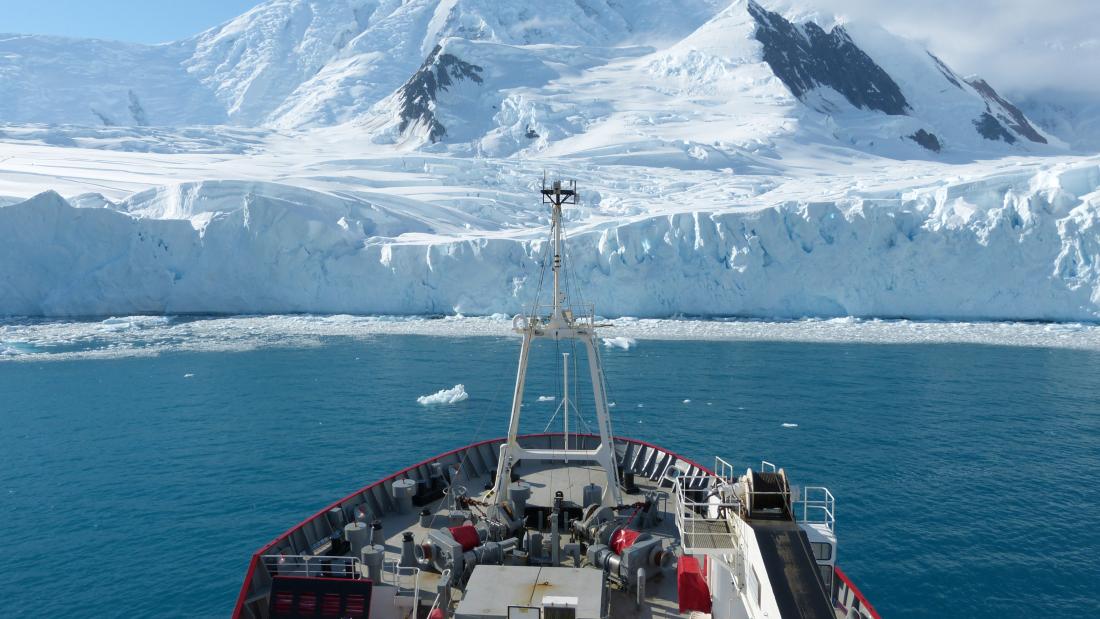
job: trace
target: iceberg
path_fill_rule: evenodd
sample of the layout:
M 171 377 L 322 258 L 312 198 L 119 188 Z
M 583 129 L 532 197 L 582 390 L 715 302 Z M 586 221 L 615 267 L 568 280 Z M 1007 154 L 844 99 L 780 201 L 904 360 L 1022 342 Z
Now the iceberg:
M 633 338 L 624 336 L 616 336 L 614 337 L 602 338 L 604 346 L 610 348 L 618 348 L 624 350 L 628 350 L 637 344 L 637 340 Z
M 468 399 L 468 395 L 463 384 L 458 384 L 449 389 L 443 389 L 435 393 L 418 397 L 417 401 L 421 406 L 452 405 L 464 401 Z

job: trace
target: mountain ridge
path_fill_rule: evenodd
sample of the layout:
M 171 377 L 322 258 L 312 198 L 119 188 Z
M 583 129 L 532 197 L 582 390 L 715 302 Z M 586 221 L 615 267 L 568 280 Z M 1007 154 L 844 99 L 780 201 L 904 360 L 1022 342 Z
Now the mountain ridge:
M 708 0 L 645 1 L 640 5 L 604 0 L 533 2 L 501 2 L 497 0 L 422 0 L 405 4 L 388 0 L 341 0 L 321 4 L 300 0 L 270 0 L 231 20 L 181 41 L 153 46 L 65 39 L 65 44 L 79 51 L 65 54 L 49 36 L 0 39 L 0 81 L 13 95 L 0 104 L 0 121 L 27 123 L 178 126 L 218 124 L 297 131 L 346 123 L 375 130 L 388 124 L 378 114 L 399 118 L 400 133 L 414 124 L 408 114 L 387 106 L 430 60 L 432 50 L 449 39 L 498 43 L 540 58 L 544 47 L 583 49 L 625 48 L 640 39 L 657 42 L 649 52 L 657 57 L 717 19 L 728 22 L 733 13 L 748 15 L 733 36 L 749 36 L 762 45 L 759 55 L 796 99 L 823 117 L 817 122 L 837 126 L 833 138 L 859 148 L 900 140 L 922 145 L 931 156 L 945 152 L 1027 152 L 1048 142 L 1023 113 L 984 81 L 962 81 L 937 56 L 887 35 L 898 48 L 910 47 L 910 58 L 902 58 L 911 74 L 896 75 L 882 65 L 884 57 L 905 56 L 869 47 L 839 23 L 825 29 L 812 21 L 794 22 L 754 0 L 738 0 L 728 5 Z M 56 78 L 50 96 L 55 105 L 38 108 L 31 93 L 57 73 L 28 57 L 55 60 L 59 56 L 74 64 L 63 73 L 88 79 Z M 526 107 L 524 124 L 539 125 L 537 102 L 547 94 L 520 79 Z M 397 139 L 408 148 L 445 141 L 441 122 L 436 118 L 419 139 Z M 548 60 L 560 75 L 598 69 L 583 59 L 576 65 L 559 52 Z M 576 134 L 578 127 L 523 128 L 522 135 L 555 136 Z M 500 134 L 518 131 L 497 118 L 481 138 L 496 144 Z M 990 115 L 970 112 L 969 124 L 944 122 L 964 107 L 975 108 L 980 104 Z M 866 117 L 860 110 L 914 118 L 914 122 Z M 961 92 L 943 96 L 936 74 Z M 906 148 L 878 149 L 877 154 L 912 156 Z M 516 104 L 505 96 L 489 104 L 489 110 Z M 516 55 L 468 60 L 471 65 L 522 56 Z M 434 93 L 420 102 L 422 107 L 439 107 Z M 521 140 L 512 138 L 512 152 L 530 150 Z M 913 72 L 924 53 L 933 65 Z M 916 89 L 923 103 L 914 108 L 908 99 Z M 629 78 L 642 82 L 653 77 L 641 71 Z M 753 58 L 727 58 L 733 68 Z M 758 95 L 750 87 L 737 94 L 748 99 Z M 550 139 L 540 139 L 534 146 L 547 149 Z M 374 139 L 396 140 L 384 131 Z M 615 54 L 603 54 L 607 63 L 615 63 Z M 743 31 L 752 22 L 754 33 Z

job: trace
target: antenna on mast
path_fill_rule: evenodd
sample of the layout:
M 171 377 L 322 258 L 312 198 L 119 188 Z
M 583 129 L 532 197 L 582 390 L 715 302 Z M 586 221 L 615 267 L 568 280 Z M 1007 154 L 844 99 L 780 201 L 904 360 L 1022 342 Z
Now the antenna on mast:
M 564 299 L 560 289 L 560 280 L 562 261 L 561 251 L 562 229 L 562 205 L 577 205 L 576 180 L 570 181 L 565 184 L 559 180 L 555 180 L 550 187 L 546 187 L 545 173 L 541 191 L 543 203 L 552 205 L 552 233 L 553 255 L 552 269 L 554 278 L 553 305 L 553 310 L 550 318 L 552 322 L 564 322 L 562 314 L 562 307 Z

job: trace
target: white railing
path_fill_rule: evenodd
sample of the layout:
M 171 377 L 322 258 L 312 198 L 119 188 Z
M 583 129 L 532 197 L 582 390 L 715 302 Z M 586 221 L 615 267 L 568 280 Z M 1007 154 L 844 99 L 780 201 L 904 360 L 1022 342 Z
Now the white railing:
M 729 483 L 735 483 L 737 476 L 733 466 L 728 461 L 716 456 L 715 459 L 714 471 L 716 476 L 722 481 Z
M 342 556 L 306 555 L 290 555 L 279 554 L 275 555 L 263 555 L 262 560 L 273 574 L 309 577 L 345 577 L 359 580 L 362 576 L 361 564 L 359 558 Z
M 394 603 L 396 607 L 402 598 L 408 599 L 411 592 L 412 606 L 414 614 L 419 607 L 419 591 L 420 567 L 400 567 L 398 560 L 389 560 L 384 563 L 383 576 L 382 580 L 386 583 L 386 576 L 390 576 L 389 584 L 395 587 Z
M 763 472 L 769 472 L 773 473 L 777 471 L 776 465 L 770 462 L 762 460 L 761 462 L 760 471 Z
M 594 303 L 568 303 L 560 308 L 569 313 L 575 326 L 582 327 L 591 327 L 595 321 Z M 545 326 L 548 322 L 554 309 L 553 304 L 540 304 L 536 306 L 527 306 L 523 316 L 528 322 L 533 318 L 538 326 Z
M 802 522 L 813 524 L 825 524 L 830 531 L 835 533 L 835 498 L 826 487 L 816 486 L 807 486 L 802 489 L 801 499 L 795 502 L 795 513 L 800 505 L 802 509 Z
M 725 553 L 735 546 L 736 519 L 740 509 L 740 502 L 720 479 L 711 474 L 702 475 L 682 475 L 673 482 L 677 499 L 676 523 L 680 532 L 681 542 L 685 553 Z M 712 547 L 699 546 L 694 543 L 694 535 L 705 534 L 709 537 L 717 534 L 712 524 L 725 521 L 730 540 L 728 546 Z M 709 495 L 702 501 L 695 501 L 688 498 L 687 492 L 691 490 L 687 486 L 700 479 L 707 481 L 695 491 L 705 491 Z M 710 491 L 717 491 L 719 500 L 711 502 Z

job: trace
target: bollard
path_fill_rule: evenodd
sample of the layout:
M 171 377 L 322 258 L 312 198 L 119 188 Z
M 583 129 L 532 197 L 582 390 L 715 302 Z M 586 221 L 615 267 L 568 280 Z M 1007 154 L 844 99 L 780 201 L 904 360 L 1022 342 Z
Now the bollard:
M 351 556 L 359 556 L 362 548 L 370 543 L 370 530 L 364 522 L 355 521 L 344 526 L 344 537 L 350 545 L 349 551 Z
M 406 478 L 394 481 L 392 487 L 392 493 L 393 497 L 396 501 L 399 513 L 403 514 L 407 514 L 411 512 L 413 507 L 412 498 L 416 494 L 417 484 L 416 480 Z

